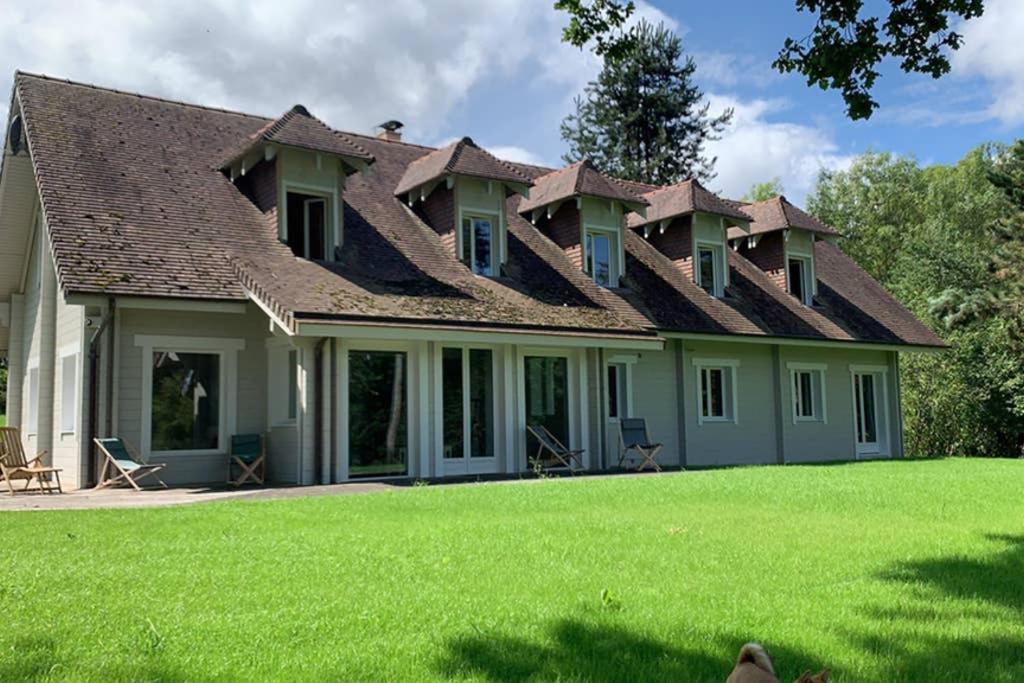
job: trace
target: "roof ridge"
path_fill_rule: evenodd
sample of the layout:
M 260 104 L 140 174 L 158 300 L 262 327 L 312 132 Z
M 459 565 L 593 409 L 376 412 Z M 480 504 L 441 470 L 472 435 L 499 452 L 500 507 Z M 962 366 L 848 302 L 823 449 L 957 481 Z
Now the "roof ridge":
M 199 104 L 160 96 L 150 95 L 79 81 L 15 69 L 15 83 L 19 76 L 90 89 L 120 95 L 196 109 L 271 121 L 275 120 L 265 115 L 248 113 L 238 110 Z

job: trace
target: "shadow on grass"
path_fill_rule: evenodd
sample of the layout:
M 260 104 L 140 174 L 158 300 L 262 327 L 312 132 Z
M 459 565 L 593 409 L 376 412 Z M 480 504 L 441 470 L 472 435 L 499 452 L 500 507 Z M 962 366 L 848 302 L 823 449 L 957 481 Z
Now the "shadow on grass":
M 57 651 L 57 642 L 50 636 L 21 635 L 11 640 L 9 645 L 0 640 L 0 648 L 7 651 L 0 656 L 0 681 L 39 681 L 65 678 L 108 681 L 157 681 L 173 683 L 190 679 L 176 667 L 162 660 L 159 656 L 134 653 L 126 653 L 121 661 L 108 662 L 99 667 L 86 667 L 77 662 L 63 662 Z
M 637 634 L 619 626 L 591 624 L 573 619 L 564 619 L 553 623 L 547 630 L 548 640 L 543 644 L 502 634 L 475 633 L 451 639 L 436 666 L 437 673 L 446 677 L 473 676 L 500 683 L 531 680 L 580 680 L 608 683 L 620 681 L 723 681 L 728 676 L 740 647 L 751 638 L 727 637 L 701 643 L 671 644 Z M 824 668 L 819 662 L 803 653 L 769 642 L 766 646 L 772 654 L 782 680 L 793 679 L 800 671 Z

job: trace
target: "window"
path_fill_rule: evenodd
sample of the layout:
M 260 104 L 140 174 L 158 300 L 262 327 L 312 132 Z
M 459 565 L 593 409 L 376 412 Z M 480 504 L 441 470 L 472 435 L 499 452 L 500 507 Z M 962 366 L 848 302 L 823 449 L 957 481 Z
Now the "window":
M 490 349 L 443 348 L 442 353 L 442 409 L 443 413 L 444 455 L 445 459 L 489 458 L 494 456 L 495 427 L 494 422 L 493 355 Z
M 462 220 L 460 260 L 469 267 L 475 274 L 489 276 L 494 274 L 493 257 L 494 218 L 465 215 Z
M 790 256 L 788 260 L 788 290 L 790 294 L 806 305 L 811 305 L 813 301 L 813 284 L 811 280 L 811 260 L 806 257 L 796 257 Z
M 354 477 L 403 475 L 407 473 L 408 430 L 407 393 L 407 354 L 403 352 L 369 351 L 353 351 L 349 352 L 348 362 L 349 376 L 348 396 L 349 410 L 349 474 Z
M 61 363 L 61 401 L 60 432 L 67 434 L 74 433 L 77 413 L 76 407 L 77 397 L 78 353 L 62 356 Z
M 724 293 L 724 279 L 722 270 L 723 252 L 720 246 L 714 245 L 699 245 L 697 251 L 697 266 L 695 274 L 698 285 L 712 296 L 721 297 Z
M 698 424 L 703 424 L 707 422 L 737 422 L 736 393 L 736 372 L 739 365 L 738 361 L 728 360 L 694 359 L 694 364 L 696 368 L 697 382 Z
M 150 449 L 155 452 L 194 451 L 216 450 L 220 447 L 221 431 L 221 356 L 216 353 L 199 353 L 156 350 L 151 354 L 152 370 L 151 395 L 151 420 Z
M 887 366 L 859 366 L 851 365 L 851 380 L 853 387 L 854 427 L 857 455 L 880 455 L 888 453 L 889 445 L 889 434 L 887 418 Z
M 603 287 L 614 287 L 618 285 L 618 276 L 615 258 L 618 248 L 615 234 L 613 232 L 587 229 L 585 234 L 584 251 L 584 271 L 591 276 L 596 284 Z
M 799 363 L 789 363 L 788 367 L 790 371 L 794 425 L 798 422 L 826 422 L 825 382 L 825 372 L 828 366 L 815 364 Z
M 524 360 L 524 380 L 526 419 L 528 425 L 543 425 L 563 444 L 570 447 L 569 390 L 569 378 L 568 359 L 564 357 L 546 356 L 526 356 Z M 528 435 L 528 457 L 532 460 L 537 454 L 539 445 L 532 435 Z M 555 462 L 546 451 L 539 456 L 544 459 L 542 464 L 549 465 Z
M 315 260 L 322 260 L 326 259 L 329 215 L 328 202 L 326 197 L 293 192 L 288 192 L 286 205 L 287 223 L 287 243 L 297 257 Z
M 628 371 L 626 363 L 609 363 L 607 367 L 608 413 L 608 417 L 613 419 L 625 417 L 629 417 L 628 402 Z
M 39 380 L 39 368 L 36 366 L 29 369 L 28 378 L 28 405 L 27 434 L 36 434 L 38 426 Z

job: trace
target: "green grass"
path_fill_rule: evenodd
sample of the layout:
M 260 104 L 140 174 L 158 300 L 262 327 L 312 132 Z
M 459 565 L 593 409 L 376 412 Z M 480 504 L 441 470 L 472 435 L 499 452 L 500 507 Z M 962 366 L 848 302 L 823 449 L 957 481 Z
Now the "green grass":
M 773 652 L 783 682 L 808 669 L 830 666 L 839 681 L 1022 680 L 1024 668 L 1024 461 L 947 460 L 806 467 L 749 468 L 643 477 L 414 488 L 373 495 L 221 503 L 165 509 L 0 513 L 4 549 L 0 554 L 0 681 L 27 678 L 65 680 L 250 680 L 259 679 L 354 680 L 467 678 L 481 680 L 724 680 L 741 643 L 759 639 Z
M 6 426 L 6 417 L 4 414 L 0 414 L 0 427 L 2 427 Z

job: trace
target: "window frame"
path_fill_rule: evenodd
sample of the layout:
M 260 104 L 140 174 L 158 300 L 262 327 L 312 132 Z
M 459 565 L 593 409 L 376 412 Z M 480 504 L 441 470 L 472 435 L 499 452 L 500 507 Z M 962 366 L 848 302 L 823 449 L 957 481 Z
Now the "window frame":
M 792 362 L 786 364 L 789 371 L 790 403 L 793 424 L 804 423 L 818 423 L 827 424 L 828 420 L 827 399 L 827 364 L 815 363 Z M 797 409 L 799 399 L 796 381 L 797 376 L 803 373 L 811 373 L 811 403 L 814 414 L 810 416 L 799 415 Z
M 135 335 L 134 345 L 142 349 L 142 390 L 140 450 L 144 459 L 155 457 L 159 459 L 194 456 L 221 455 L 226 453 L 230 443 L 230 437 L 237 430 L 238 354 L 245 349 L 245 340 L 234 338 L 206 337 L 184 337 L 149 335 Z M 218 355 L 220 398 L 217 449 L 192 449 L 168 451 L 153 451 L 151 446 L 152 438 L 152 424 L 153 356 L 154 352 L 170 352 L 188 354 L 203 354 Z
M 714 267 L 712 291 L 708 294 L 716 298 L 724 297 L 725 281 L 725 253 L 723 245 L 712 241 L 704 240 L 696 240 L 694 246 L 694 266 L 693 270 L 695 283 L 706 292 L 702 280 L 700 254 L 702 250 L 711 252 L 713 256 L 712 262 Z
M 738 371 L 740 364 L 739 359 L 707 358 L 695 358 L 691 361 L 695 369 L 696 407 L 698 425 L 711 424 L 738 424 Z M 718 369 L 722 371 L 723 392 L 728 391 L 728 395 L 722 397 L 724 416 L 705 415 L 703 406 L 704 380 L 705 371 Z
M 786 292 L 805 305 L 812 306 L 815 294 L 813 257 L 809 254 L 787 250 L 785 256 Z M 793 276 L 791 264 L 794 260 L 800 264 L 800 274 L 802 282 L 802 297 L 797 297 L 792 290 L 793 284 Z
M 439 343 L 435 351 L 434 373 L 435 377 L 435 403 L 438 407 L 435 417 L 435 427 L 437 435 L 436 449 L 439 455 L 438 467 L 442 468 L 446 465 L 459 463 L 468 465 L 487 463 L 486 467 L 492 468 L 497 459 L 501 444 L 499 435 L 501 414 L 497 386 L 500 376 L 499 358 L 500 348 L 495 345 L 455 343 Z M 492 456 L 473 456 L 471 434 L 472 430 L 471 409 L 472 391 L 470 369 L 470 353 L 475 350 L 488 351 L 491 355 L 491 377 L 492 387 L 491 408 L 493 420 L 491 446 Z M 445 457 L 444 424 L 443 355 L 445 350 L 459 350 L 460 356 L 461 401 L 462 429 L 462 454 Z
M 496 261 L 500 264 L 502 257 L 502 249 L 500 245 L 501 221 L 501 212 L 473 207 L 460 207 L 456 235 L 456 250 L 459 261 L 465 265 L 476 275 L 487 277 L 493 277 L 497 274 Z M 486 220 L 491 222 L 490 236 L 491 246 L 490 260 L 488 272 L 478 272 L 475 265 L 476 259 L 476 245 L 474 220 Z M 464 262 L 462 257 L 466 247 L 463 225 L 466 220 L 470 221 L 469 263 Z
M 334 261 L 334 247 L 341 245 L 341 233 L 339 203 L 339 193 L 337 189 L 330 186 L 284 180 L 282 184 L 282 202 L 279 198 L 278 205 L 280 217 L 279 239 L 287 245 L 289 236 L 288 231 L 288 193 L 294 193 L 324 199 L 327 203 L 325 216 L 324 245 L 324 261 Z M 306 220 L 307 208 L 304 202 L 303 211 L 303 228 L 305 232 L 305 256 L 295 258 L 304 258 L 309 260 L 309 241 L 308 236 L 309 228 Z
M 80 402 L 81 382 L 80 383 L 81 369 L 79 359 L 78 347 L 73 346 L 62 349 L 59 355 L 60 361 L 61 383 L 59 434 L 62 436 L 73 435 L 77 433 L 77 422 L 78 412 L 77 408 Z M 73 391 L 71 396 L 67 396 L 67 363 L 71 359 L 72 367 Z M 67 424 L 66 419 L 70 412 L 71 424 Z M 70 399 L 70 407 L 66 402 Z
M 849 364 L 850 386 L 853 407 L 852 411 L 853 440 L 855 455 L 857 459 L 864 457 L 886 457 L 891 455 L 892 449 L 890 422 L 889 386 L 889 366 L 885 365 L 861 364 Z M 873 375 L 875 409 L 876 449 L 862 447 L 857 435 L 858 428 L 856 414 L 857 397 L 856 380 L 857 375 Z
M 298 374 L 299 366 L 299 349 L 291 344 L 290 340 L 283 338 L 271 338 L 266 341 L 268 378 L 267 387 L 267 407 L 268 423 L 271 428 L 293 427 L 297 425 L 299 412 L 298 408 L 300 395 Z M 291 357 L 294 353 L 296 363 L 294 369 L 291 365 Z
M 621 236 L 619 230 L 613 227 L 590 223 L 584 223 L 582 234 L 583 238 L 581 246 L 582 264 L 583 272 L 587 274 L 594 283 L 603 288 L 619 288 L 622 274 L 619 262 L 619 256 Z M 592 257 L 589 246 L 593 236 L 600 236 L 608 240 L 609 283 L 605 286 L 598 283 L 590 261 Z

